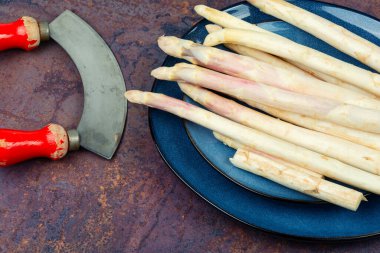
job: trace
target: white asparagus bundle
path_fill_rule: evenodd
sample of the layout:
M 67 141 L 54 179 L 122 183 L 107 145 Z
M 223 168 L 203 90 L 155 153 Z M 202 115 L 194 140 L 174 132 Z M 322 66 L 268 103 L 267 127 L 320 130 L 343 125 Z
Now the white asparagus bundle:
M 189 64 L 181 63 L 173 67 L 161 67 L 153 70 L 151 74 L 158 79 L 172 81 L 184 81 L 227 94 L 242 100 L 246 100 L 297 113 L 308 116 L 333 122 L 342 125 L 371 132 L 380 133 L 380 111 L 363 108 L 354 105 L 344 104 L 332 100 L 319 97 L 301 94 L 284 90 L 248 80 L 234 77 Z
M 380 135 L 366 132 L 350 128 L 345 127 L 329 122 L 319 120 L 308 117 L 294 113 L 281 110 L 270 107 L 263 105 L 250 101 L 243 101 L 248 104 L 267 113 L 276 117 L 300 126 L 317 131 L 348 140 L 355 143 L 380 151 Z
M 304 65 L 294 62 L 289 63 L 277 57 L 267 53 L 261 51 L 256 49 L 234 44 L 228 44 L 224 44 L 226 47 L 242 55 L 248 56 L 279 67 L 285 68 L 294 72 L 301 74 L 305 73 L 305 71 L 322 80 L 365 95 L 369 97 L 377 97 L 372 94 L 346 82 L 344 82 L 336 78 L 326 74 L 304 66 Z M 240 26 L 235 21 L 236 17 L 226 13 L 225 13 L 208 7 L 206 7 L 212 11 L 207 11 L 201 12 L 202 14 L 206 13 L 208 15 L 205 15 L 207 19 L 217 22 L 221 19 L 223 20 L 224 27 L 231 28 L 240 29 L 244 29 L 248 27 L 256 27 L 248 22 L 241 20 L 246 25 L 238 27 Z M 220 25 L 210 24 L 206 26 L 206 30 L 210 33 L 224 29 Z M 221 18 L 216 18 L 221 15 L 223 15 L 223 19 Z M 252 30 L 258 30 L 256 29 L 249 29 Z
M 325 180 L 293 169 L 285 165 L 272 160 L 253 152 L 251 152 L 241 149 L 240 148 L 230 160 L 233 165 L 239 168 L 260 176 L 292 189 L 339 206 L 354 211 L 356 211 L 362 200 L 367 201 L 363 194 L 360 192 Z
M 380 72 L 380 47 L 369 41 L 336 24 L 317 15 L 282 0 L 247 0 L 253 5 L 257 7 L 262 11 L 270 15 L 274 16 L 291 24 L 311 34 L 347 54 Z
M 242 125 L 200 108 L 180 100 L 169 97 L 165 95 L 139 91 L 135 90 L 130 90 L 125 93 L 126 98 L 133 103 L 143 104 L 151 107 L 166 111 L 224 135 L 252 148 L 295 164 L 325 176 L 342 182 L 380 195 L 380 177 L 375 175 L 358 169 L 334 159 L 284 141 L 248 127 Z
M 339 160 L 343 162 L 374 174 L 380 175 L 380 152 L 358 144 L 339 138 L 325 134 L 300 127 L 279 120 L 258 112 L 233 101 L 220 96 L 202 88 L 186 83 L 179 83 L 181 90 L 187 95 L 195 101 L 204 106 L 211 111 L 236 122 L 263 132 L 273 136 L 314 151 Z
M 238 149 L 242 149 L 259 154 L 268 158 L 276 162 L 284 165 L 293 169 L 309 175 L 311 175 L 318 178 L 324 178 L 324 176 L 320 174 L 314 172 L 291 163 L 285 161 L 276 157 L 272 156 L 256 150 L 248 146 L 242 144 L 234 140 L 216 132 L 213 132 L 214 137 L 226 145 L 236 150 Z
M 220 44 L 229 43 L 241 45 L 257 49 L 290 60 L 294 61 L 321 72 L 332 76 L 378 95 L 380 95 L 380 75 L 358 67 L 335 58 L 313 49 L 294 42 L 283 37 L 278 36 L 274 39 L 273 35 L 267 33 L 248 30 L 230 29 L 227 28 L 208 35 L 205 40 L 204 45 L 209 46 L 214 46 Z
M 250 57 L 244 56 L 218 49 L 201 45 L 188 40 L 181 39 L 171 36 L 163 36 L 158 39 L 158 46 L 166 53 L 172 56 L 185 59 L 195 64 L 200 65 L 219 72 L 265 84 L 287 90 L 303 94 L 328 98 L 344 103 L 355 105 L 366 108 L 380 110 L 380 101 L 352 91 L 320 80 L 307 74 L 302 71 L 298 72 L 292 71 L 263 62 Z

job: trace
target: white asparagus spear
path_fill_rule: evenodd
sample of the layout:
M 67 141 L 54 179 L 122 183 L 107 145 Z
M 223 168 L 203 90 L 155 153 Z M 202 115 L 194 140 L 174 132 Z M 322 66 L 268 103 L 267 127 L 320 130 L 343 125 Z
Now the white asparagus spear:
M 380 75 L 358 67 L 335 58 L 313 49 L 294 42 L 288 39 L 279 36 L 275 38 L 270 34 L 262 32 L 257 32 L 248 30 L 230 29 L 224 29 L 210 34 L 205 39 L 204 45 L 209 46 L 214 46 L 220 44 L 229 43 L 241 45 L 253 48 L 276 55 L 283 58 L 294 61 L 309 67 L 318 71 L 332 76 L 347 82 L 380 96 Z
M 206 25 L 206 30 L 211 33 L 224 29 L 222 27 L 228 28 L 239 29 L 243 29 L 266 33 L 275 36 L 280 36 L 276 34 L 261 28 L 260 27 L 240 19 L 229 14 L 207 6 L 203 5 L 198 5 L 193 9 L 201 16 L 215 24 Z M 284 61 L 277 57 L 265 52 L 256 49 L 234 44 L 230 44 L 226 43 L 225 46 L 230 49 L 242 55 L 249 56 L 267 63 L 301 73 L 305 73 L 303 71 Z
M 269 33 L 274 35 L 274 33 L 272 33 L 253 24 L 251 24 L 243 20 L 233 16 L 225 12 L 203 5 L 198 5 L 194 7 L 195 12 L 199 15 L 208 20 L 220 26 L 227 28 L 243 29 L 261 32 L 264 32 Z
M 238 149 L 233 158 L 230 158 L 231 163 L 235 166 L 239 168 L 273 181 L 279 184 L 289 188 L 328 202 L 356 212 L 362 200 L 366 201 L 366 199 L 361 192 L 351 189 L 305 173 L 299 171 L 285 165 L 272 160 L 253 152 L 250 152 L 242 149 Z
M 310 74 L 291 64 L 273 55 L 265 53 L 256 49 L 234 44 L 224 44 L 226 47 L 239 54 L 245 56 L 251 57 L 253 58 L 275 66 L 283 68 L 296 73 L 299 74 L 306 75 L 310 75 Z
M 241 55 L 248 56 L 253 58 L 278 67 L 282 67 L 283 68 L 299 74 L 307 74 L 306 72 L 295 66 L 275 56 L 256 49 L 243 46 L 234 44 L 224 44 L 224 46 Z M 221 26 L 213 24 L 209 24 L 207 25 L 206 26 L 206 30 L 210 33 L 211 33 L 222 30 L 223 29 Z
M 292 164 L 276 157 L 272 156 L 256 150 L 248 146 L 242 144 L 234 140 L 216 132 L 213 132 L 214 137 L 226 145 L 236 150 L 238 149 L 242 149 L 259 154 L 268 158 L 278 163 L 284 164 L 284 165 L 293 169 L 312 176 L 320 178 L 324 178 L 324 176 L 307 169 L 306 169 L 294 164 Z
M 276 117 L 300 126 L 317 131 L 348 140 L 355 143 L 366 146 L 373 149 L 380 151 L 380 135 L 366 132 L 350 128 L 345 127 L 329 122 L 315 119 L 298 114 L 277 109 L 249 101 L 243 101 L 248 104 L 267 113 Z
M 270 15 L 274 16 L 291 24 L 311 34 L 347 54 L 380 72 L 380 47 L 371 42 L 332 22 L 308 11 L 282 0 L 249 0 L 250 3 L 257 7 L 262 11 Z
M 344 82 L 336 78 L 309 68 L 301 64 L 295 62 L 291 62 L 292 64 L 270 54 L 251 48 L 239 45 L 233 44 L 223 44 L 228 48 L 238 53 L 239 54 L 251 57 L 270 64 L 287 69 L 300 74 L 306 74 L 306 72 L 320 79 L 329 83 L 335 84 L 341 87 L 360 93 L 369 97 L 376 98 L 376 96 L 372 94 L 346 82 Z M 210 24 L 206 26 L 206 30 L 210 33 L 224 29 L 220 25 Z M 243 29 L 243 27 L 231 27 L 229 28 Z M 215 15 L 218 15 L 218 12 L 214 12 Z
M 205 89 L 186 83 L 179 83 L 181 90 L 187 95 L 195 101 L 204 106 L 211 111 L 236 122 L 263 132 L 273 136 L 314 151 L 339 160 L 343 162 L 374 174 L 380 175 L 380 152 L 361 145 L 339 138 L 325 134 L 300 127 L 282 121 L 258 112 L 235 102 L 229 99 L 224 98 Z
M 298 113 L 312 117 L 329 121 L 346 126 L 365 131 L 379 133 L 380 131 L 380 111 L 363 108 L 354 105 L 344 104 L 328 99 L 314 96 L 306 95 L 284 90 L 274 87 L 244 79 L 234 77 L 193 65 L 181 63 L 173 67 L 161 67 L 152 71 L 152 75 L 158 79 L 173 81 L 184 81 L 227 94 L 242 100 L 247 100 L 252 101 L 281 109 Z
M 376 175 L 360 170 L 337 160 L 284 141 L 253 129 L 242 125 L 200 108 L 180 100 L 172 98 L 162 94 L 158 94 L 134 90 L 130 90 L 125 93 L 126 98 L 133 103 L 143 104 L 151 107 L 166 111 L 224 135 L 235 140 L 260 151 L 287 161 L 339 181 L 380 195 L 380 177 Z
M 337 85 L 343 88 L 348 89 L 352 91 L 360 94 L 370 98 L 377 98 L 375 95 L 358 87 L 338 79 L 338 78 L 333 77 L 326 74 L 314 70 L 299 63 L 292 61 L 288 61 L 291 63 L 295 66 L 299 67 L 298 68 L 303 70 L 320 79 L 321 80 Z
M 380 110 L 380 101 L 340 87 L 320 80 L 305 73 L 296 72 L 269 64 L 255 59 L 251 57 L 240 55 L 216 48 L 208 47 L 190 41 L 177 38 L 173 36 L 163 36 L 158 39 L 158 44 L 161 49 L 168 54 L 175 57 L 186 59 L 195 64 L 200 65 L 219 72 L 265 84 L 287 90 L 303 94 L 322 97 L 335 100 L 340 102 L 354 105 L 366 108 Z

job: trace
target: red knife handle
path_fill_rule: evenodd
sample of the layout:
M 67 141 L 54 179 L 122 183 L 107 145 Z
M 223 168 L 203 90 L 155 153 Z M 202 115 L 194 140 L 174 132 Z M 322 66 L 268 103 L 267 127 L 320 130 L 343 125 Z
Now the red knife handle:
M 38 22 L 34 18 L 25 16 L 12 23 L 4 24 L 0 24 L 0 51 L 1 51 L 13 48 L 19 48 L 28 51 L 33 49 L 37 47 L 40 43 L 41 39 L 40 26 Z
M 30 159 L 40 157 L 46 157 L 55 160 L 62 158 L 67 154 L 69 143 L 68 136 L 65 130 L 62 126 L 54 124 L 50 124 L 45 127 L 36 131 L 22 131 L 6 129 L 0 129 L 0 166 L 4 167 L 11 165 Z

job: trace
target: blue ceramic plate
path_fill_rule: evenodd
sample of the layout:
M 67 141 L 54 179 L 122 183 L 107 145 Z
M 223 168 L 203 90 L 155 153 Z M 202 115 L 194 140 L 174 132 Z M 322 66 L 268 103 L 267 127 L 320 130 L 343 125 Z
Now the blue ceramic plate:
M 247 224 L 270 232 L 307 239 L 335 240 L 359 238 L 380 234 L 380 196 L 370 195 L 368 203 L 362 203 L 358 211 L 354 212 L 328 204 L 307 204 L 276 200 L 259 195 L 236 184 L 224 176 L 212 167 L 197 150 L 190 140 L 183 122 L 180 118 L 158 110 L 150 109 L 149 114 L 151 131 L 157 147 L 163 158 L 176 175 L 192 189 L 207 201 L 225 213 Z M 341 25 L 362 36 L 380 45 L 380 22 L 364 14 L 336 6 L 319 2 L 300 0 L 296 0 L 291 2 Z M 342 54 L 318 40 L 307 38 L 310 36 L 295 28 L 280 22 L 273 18 L 260 12 L 255 8 L 245 3 L 241 3 L 226 9 L 227 12 L 253 23 L 262 23 L 263 27 L 275 31 L 307 45 L 322 50 L 347 61 L 360 65 L 349 57 Z M 156 81 L 152 89 L 153 92 L 162 93 L 182 100 L 183 95 L 175 83 Z M 201 21 L 183 37 L 198 42 L 202 42 L 206 34 L 204 27 L 208 22 Z M 164 63 L 164 66 L 171 66 L 179 61 L 169 56 Z M 198 143 L 198 149 L 204 147 Z

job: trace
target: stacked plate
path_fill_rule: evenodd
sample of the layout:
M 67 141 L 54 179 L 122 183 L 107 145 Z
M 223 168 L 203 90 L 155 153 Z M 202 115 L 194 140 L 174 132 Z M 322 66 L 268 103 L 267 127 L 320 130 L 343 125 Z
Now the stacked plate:
M 233 167 L 227 159 L 233 156 L 234 151 L 214 138 L 211 131 L 161 111 L 150 109 L 149 113 L 151 130 L 157 146 L 164 160 L 183 182 L 212 205 L 231 216 L 252 226 L 271 232 L 305 239 L 336 240 L 352 239 L 372 236 L 380 233 L 380 196 L 372 195 L 366 196 L 371 200 L 366 203 L 362 203 L 357 212 L 351 211 L 325 203 L 313 198 L 294 191 L 260 177 Z M 240 3 L 226 9 L 225 11 L 248 22 L 258 24 L 263 28 L 279 34 L 298 42 L 364 68 L 362 64 L 325 43 L 293 26 L 278 20 L 261 12 L 247 3 Z M 292 3 L 328 19 L 337 24 L 341 25 L 380 46 L 380 21 L 361 13 L 337 6 L 319 2 L 300 0 L 296 0 Z M 185 97 L 176 84 L 158 80 L 153 85 L 152 92 L 161 93 L 193 103 L 189 98 Z M 207 34 L 205 27 L 209 23 L 205 19 L 194 26 L 183 38 L 202 43 Z M 180 61 L 169 56 L 164 62 L 163 66 L 172 66 Z

